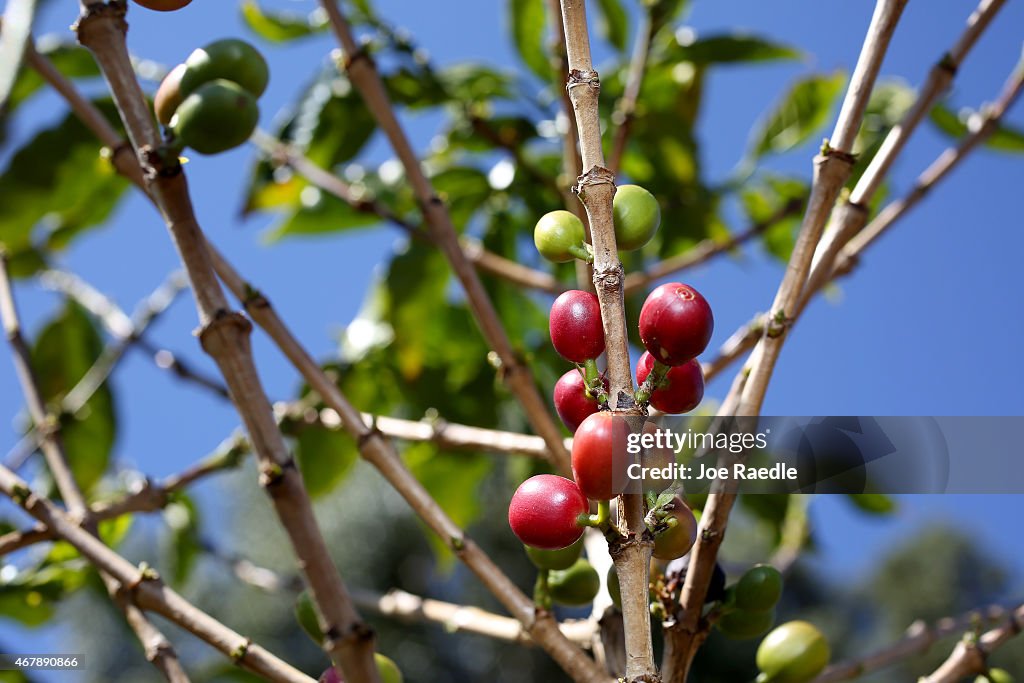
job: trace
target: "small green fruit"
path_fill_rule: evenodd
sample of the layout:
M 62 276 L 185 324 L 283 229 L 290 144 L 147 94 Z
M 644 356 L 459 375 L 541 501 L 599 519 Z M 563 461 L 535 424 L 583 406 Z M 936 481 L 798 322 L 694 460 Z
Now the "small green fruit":
M 1006 670 L 995 668 L 993 668 L 988 670 L 987 675 L 978 676 L 975 680 L 975 683 L 1014 683 L 1014 679 Z
M 645 189 L 636 185 L 624 185 L 617 188 L 613 201 L 613 217 L 617 246 L 619 250 L 627 251 L 638 249 L 647 244 L 657 231 L 660 225 L 661 217 L 660 208 L 655 197 Z
M 780 599 L 783 587 L 783 581 L 781 573 L 776 569 L 768 565 L 758 565 L 748 570 L 740 579 L 735 586 L 735 606 L 739 609 L 752 612 L 763 612 L 773 609 Z
M 295 617 L 305 633 L 319 646 L 323 643 L 323 634 L 320 628 L 318 619 L 310 594 L 306 591 L 302 591 L 297 598 L 294 609 Z
M 534 230 L 534 240 L 536 248 L 546 259 L 557 263 L 570 261 L 585 253 L 585 229 L 581 220 L 574 214 L 565 210 L 557 210 L 545 214 L 537 223 Z
M 570 568 L 579 558 L 582 552 L 583 542 L 582 537 L 571 545 L 565 548 L 556 550 L 546 550 L 529 546 L 524 546 L 526 553 L 530 560 L 539 570 L 565 570 Z
M 203 154 L 214 154 L 228 150 L 243 144 L 252 134 L 257 124 L 259 114 L 256 102 L 252 95 L 234 83 L 222 79 L 205 84 L 184 99 L 171 121 L 170 126 L 183 144 Z
M 186 69 L 181 79 L 181 92 L 185 98 L 205 84 L 221 78 L 236 83 L 257 98 L 265 92 L 269 79 L 269 71 L 266 61 L 256 49 L 246 42 L 238 39 L 225 39 L 216 41 L 194 51 L 185 62 Z
M 754 638 L 763 634 L 771 628 L 775 620 L 775 614 L 773 610 L 758 612 L 751 612 L 736 609 L 723 615 L 717 623 L 718 629 L 726 636 L 735 640 L 745 640 Z
M 168 73 L 161 83 L 154 98 L 154 108 L 158 121 L 165 126 L 169 124 L 173 116 L 183 99 L 181 91 L 181 80 L 186 68 L 184 64 L 180 64 Z
M 593 601 L 600 588 L 600 578 L 593 566 L 586 560 L 580 558 L 569 569 L 550 572 L 548 579 L 549 594 L 553 601 L 567 606 L 580 606 L 588 604 Z
M 831 656 L 829 644 L 821 632 L 813 625 L 804 621 L 792 621 L 778 627 L 766 636 L 759 646 L 756 657 L 756 664 L 763 673 L 759 680 L 769 683 L 807 683 L 815 678 L 827 665 Z
M 674 525 L 658 531 L 655 536 L 654 541 L 653 558 L 668 560 L 676 559 L 688 553 L 696 541 L 698 525 L 692 512 L 682 499 L 677 496 L 665 508 L 669 514 L 669 518 L 675 520 Z
M 621 589 L 615 566 L 610 566 L 607 576 L 607 588 L 611 601 L 617 608 L 621 609 Z

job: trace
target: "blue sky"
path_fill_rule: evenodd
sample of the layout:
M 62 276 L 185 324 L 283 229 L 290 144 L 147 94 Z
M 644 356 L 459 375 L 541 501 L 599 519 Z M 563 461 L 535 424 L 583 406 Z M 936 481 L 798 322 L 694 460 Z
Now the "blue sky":
M 1024 300 L 1019 274 L 1024 242 L 1018 196 L 1024 176 L 1024 159 L 981 150 L 868 254 L 856 274 L 842 283 L 837 299 L 813 303 L 787 343 L 765 403 L 766 414 L 1011 415 L 1024 413 L 1024 372 L 1017 358 L 1024 333 Z M 345 234 L 325 240 L 292 240 L 266 247 L 259 237 L 273 220 L 238 217 L 249 148 L 222 155 L 199 159 L 188 167 L 200 220 L 209 235 L 273 301 L 300 338 L 318 357 L 334 353 L 337 335 L 358 310 L 375 266 L 399 236 L 387 228 Z M 705 167 L 712 179 L 725 179 L 744 153 L 749 129 L 788 83 L 811 70 L 852 69 L 873 3 L 815 0 L 765 3 L 752 0 L 696 0 L 688 21 L 702 34 L 741 28 L 799 47 L 808 55 L 806 62 L 717 69 L 710 78 L 699 135 Z M 158 476 L 177 471 L 214 447 L 238 425 L 234 411 L 199 391 L 175 382 L 138 352 L 130 354 L 115 378 L 121 426 L 116 458 Z M 898 519 L 881 522 L 826 501 L 814 513 L 830 532 L 822 535 L 821 568 L 855 575 L 867 566 L 873 553 L 928 521 L 947 520 L 970 529 L 994 549 L 1024 512 L 1024 496 L 946 497 L 906 499 Z M 77 242 L 60 261 L 130 309 L 176 267 L 177 258 L 159 220 L 146 202 L 135 196 L 123 204 L 109 226 Z M 381 13 L 412 32 L 441 64 L 472 60 L 517 67 L 502 0 L 435 0 L 429 3 L 377 0 Z M 131 12 L 130 46 L 137 54 L 169 64 L 180 62 L 193 47 L 227 35 L 245 36 L 235 1 L 198 0 L 185 11 L 168 15 L 135 10 Z M 754 248 L 741 259 L 720 260 L 687 276 L 714 305 L 717 323 L 713 348 L 771 300 L 782 269 Z M 882 71 L 916 85 L 960 31 L 974 2 L 911 0 Z M 951 96 L 954 106 L 976 106 L 993 98 L 1021 52 L 1024 3 L 1009 3 L 961 70 Z M 286 47 L 264 46 L 274 72 L 261 106 L 267 127 L 335 45 L 324 35 Z M 152 329 L 150 338 L 214 372 L 191 335 L 197 318 L 185 296 Z M 894 190 L 901 193 L 948 142 L 925 125 L 894 169 Z M 273 400 L 291 397 L 298 383 L 294 372 L 258 332 L 253 339 L 262 376 Z M 7 353 L 0 361 L 0 455 L 16 441 L 11 419 L 22 404 Z M 26 283 L 16 290 L 30 332 L 56 308 L 57 298 Z M 50 96 L 40 98 L 15 121 L 14 140 L 64 115 L 59 102 Z M 66 32 L 74 2 L 46 3 L 37 33 Z M 769 161 L 771 168 L 808 175 L 814 145 Z M 414 117 L 407 121 L 417 147 L 428 145 L 437 119 Z M 308 12 L 315 2 L 280 0 L 269 4 Z M 1024 547 L 999 552 L 1018 567 L 1024 566 Z M 708 396 L 722 397 L 730 376 L 710 385 Z M 385 160 L 389 151 L 377 140 L 367 158 Z M 1009 117 L 1024 128 L 1024 106 Z

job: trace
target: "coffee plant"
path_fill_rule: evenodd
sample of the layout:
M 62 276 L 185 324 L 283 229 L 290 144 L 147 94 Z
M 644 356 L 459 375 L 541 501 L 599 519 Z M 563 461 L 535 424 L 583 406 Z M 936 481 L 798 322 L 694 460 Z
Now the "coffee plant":
M 807 76 L 765 118 L 735 182 L 717 188 L 701 179 L 695 127 L 705 74 L 723 64 L 793 60 L 798 51 L 766 39 L 737 34 L 695 38 L 685 25 L 686 0 L 641 0 L 632 14 L 620 0 L 509 0 L 512 37 L 528 74 L 522 77 L 475 64 L 437 66 L 409 32 L 398 29 L 367 0 L 324 0 L 308 15 L 271 10 L 252 0 L 240 4 L 251 35 L 194 45 L 186 34 L 167 35 L 183 61 L 167 68 L 128 51 L 129 26 L 180 13 L 199 23 L 210 0 L 81 0 L 71 36 L 36 42 L 31 1 L 8 0 L 0 35 L 0 113 L 7 166 L 0 180 L 0 310 L 26 407 L 19 440 L 1 465 L 0 615 L 30 627 L 51 621 L 57 607 L 90 590 L 105 596 L 141 647 L 118 646 L 120 657 L 147 659 L 160 679 L 386 683 L 431 680 L 377 639 L 376 624 L 423 622 L 539 651 L 576 683 L 723 680 L 800 683 L 853 680 L 927 650 L 934 640 L 915 635 L 843 662 L 833 654 L 848 651 L 786 595 L 802 582 L 794 564 L 813 544 L 808 494 L 741 496 L 717 481 L 707 491 L 685 493 L 673 481 L 645 478 L 634 486 L 617 476 L 628 437 L 653 432 L 652 416 L 687 413 L 707 417 L 758 416 L 784 344 L 809 302 L 851 272 L 873 244 L 978 146 L 1024 150 L 1024 135 L 1001 119 L 1024 88 L 1024 69 L 1017 63 L 997 99 L 962 122 L 942 99 L 961 65 L 1006 1 L 981 0 L 952 47 L 927 46 L 941 56 L 919 91 L 878 76 L 908 0 L 877 0 L 859 56 L 850 55 L 850 74 Z M 194 207 L 188 171 L 245 144 L 257 150 L 242 203 L 245 215 L 274 215 L 273 240 L 388 224 L 404 235 L 334 358 L 318 361 L 231 255 L 218 250 L 218 233 Z M 211 454 L 170 478 L 147 478 L 113 461 L 116 411 L 110 379 L 132 347 L 149 350 L 162 369 L 237 410 L 242 429 Z M 173 276 L 131 318 L 81 278 L 58 268 L 60 250 L 109 218 L 130 192 L 152 205 L 180 258 L 185 277 Z M 280 570 L 261 568 L 248 556 L 260 543 L 225 546 L 202 532 L 203 507 L 192 486 L 255 465 L 245 486 L 263 488 L 283 536 L 272 554 L 291 558 Z M 240 630 L 232 610 L 214 612 L 189 586 L 199 558 L 217 559 L 237 579 L 293 606 L 277 615 L 323 649 L 314 668 Z M 439 563 L 474 585 L 482 606 L 359 589 L 339 566 L 394 541 L 412 555 L 423 532 Z M 756 239 L 785 266 L 768 308 L 714 348 L 715 306 L 735 295 L 732 287 L 690 285 L 680 273 L 729 254 Z M 967 634 L 922 681 L 1013 681 L 987 659 L 1024 627 L 1024 608 L 1019 605 L 937 625 L 942 635 Z M 326 516 L 313 510 L 333 500 L 360 457 L 387 483 L 387 499 L 417 515 L 419 526 L 336 507 L 342 525 L 359 527 L 359 541 L 335 548 Z M 194 297 L 198 344 L 217 368 L 217 377 L 149 341 L 149 327 L 186 287 Z M 889 198 L 888 174 L 905 144 L 926 117 L 954 141 L 906 197 Z M 302 385 L 291 400 L 272 402 L 260 378 L 250 338 L 262 334 L 285 356 Z M 728 562 L 719 552 L 735 507 L 771 538 L 761 562 Z M 269 47 L 327 33 L 337 44 L 320 67 L 298 75 L 275 67 Z M 16 301 L 24 279 L 61 292 L 65 308 L 31 340 Z M 69 114 L 28 142 L 5 134 L 21 108 L 48 91 L 58 94 Z M 758 167 L 762 156 L 801 146 L 820 132 L 835 104 L 839 117 L 804 176 L 784 176 Z M 130 527 L 148 513 L 160 513 L 172 557 L 138 561 Z M 261 99 L 274 80 L 306 84 L 297 102 L 261 129 Z M 442 116 L 440 140 L 424 153 L 412 147 L 403 113 L 417 109 Z M 705 651 L 724 637 L 745 677 L 716 673 Z M 730 234 L 718 216 L 725 200 L 742 204 L 753 227 Z M 594 69 L 591 26 L 615 52 L 607 74 Z M 395 158 L 374 168 L 363 163 L 373 140 L 386 141 Z M 888 496 L 871 493 L 850 500 L 875 515 L 892 510 Z M 193 638 L 219 652 L 218 666 L 193 666 Z M 674 465 L 673 451 L 651 448 L 638 455 L 645 467 Z M 738 366 L 725 397 L 705 396 L 706 384 Z M 641 23 L 631 50 L 627 29 L 634 13 Z M 0 672 L 0 680 L 32 681 L 27 672 Z M 524 94 L 523 81 L 544 86 L 541 95 Z M 505 680 L 495 663 L 481 680 Z M 91 95 L 99 78 L 108 92 Z

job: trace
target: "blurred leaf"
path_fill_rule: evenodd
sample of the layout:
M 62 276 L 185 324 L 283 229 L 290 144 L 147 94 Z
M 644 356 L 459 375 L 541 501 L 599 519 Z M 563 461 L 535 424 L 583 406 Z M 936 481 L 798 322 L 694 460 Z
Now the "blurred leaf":
M 553 70 L 549 59 L 547 46 L 545 40 L 547 19 L 544 0 L 509 0 L 509 8 L 513 40 L 521 59 L 533 73 L 546 83 L 551 80 Z
M 654 0 L 649 3 L 653 28 L 657 31 L 673 21 L 689 4 L 691 0 Z
M 9 581 L 0 581 L 0 616 L 17 621 L 26 626 L 33 627 L 39 626 L 50 620 L 53 615 L 55 603 L 82 586 L 85 579 L 85 572 L 81 569 L 59 565 L 53 565 L 34 570 L 23 571 Z
M 379 224 L 382 220 L 373 214 L 358 210 L 347 203 L 310 185 L 302 191 L 302 206 L 288 216 L 267 235 L 268 241 L 275 241 L 284 237 L 307 236 L 334 233 Z
M 455 167 L 437 173 L 431 179 L 435 191 L 448 207 L 453 223 L 457 228 L 464 229 L 474 214 L 487 200 L 493 192 L 485 174 L 477 169 L 465 167 Z
M 950 137 L 958 140 L 966 136 L 971 130 L 969 123 L 972 112 L 965 110 L 959 116 L 942 104 L 936 106 L 931 110 L 930 119 L 938 130 Z M 1018 153 L 1024 152 L 1024 131 L 1013 127 L 1004 122 L 1000 122 L 984 143 L 986 147 L 1000 151 Z
M 897 504 L 890 496 L 883 494 L 851 494 L 847 496 L 851 502 L 862 511 L 878 515 L 887 515 L 892 513 L 896 510 Z
M 313 641 L 318 647 L 323 643 L 324 636 L 321 630 L 315 608 L 310 593 L 306 590 L 302 590 L 295 601 L 294 612 L 297 621 L 302 629 Z
M 438 310 L 444 303 L 448 284 L 449 274 L 447 263 L 438 249 L 413 242 L 405 253 L 397 255 L 392 261 L 386 283 L 388 297 L 389 321 L 394 331 L 394 360 L 401 375 L 407 380 L 415 379 L 422 372 L 428 353 L 427 345 L 431 340 L 427 331 L 438 324 Z
M 598 0 L 597 5 L 600 13 L 598 21 L 598 29 L 603 37 L 619 51 L 626 51 L 629 40 L 629 17 L 620 0 Z
M 456 524 L 464 528 L 476 518 L 480 510 L 479 490 L 482 482 L 493 467 L 494 459 L 478 454 L 440 452 L 435 445 L 427 442 L 420 442 L 409 446 L 405 451 L 404 456 L 409 469 Z M 446 539 L 442 539 L 431 533 L 428 537 L 439 558 L 449 563 L 455 559 L 450 552 L 445 552 L 449 547 Z
M 916 97 L 914 90 L 902 81 L 890 79 L 877 83 L 872 93 L 865 111 L 864 119 L 856 138 L 853 150 L 857 158 L 847 183 L 851 187 L 856 184 L 875 156 L 892 128 L 897 125 L 915 101 Z M 871 199 L 876 200 L 877 196 Z
M 321 425 L 301 425 L 296 440 L 295 454 L 305 485 L 310 496 L 315 499 L 335 489 L 358 459 L 358 450 L 353 438 L 341 430 L 328 428 Z
M 77 384 L 103 351 L 103 341 L 92 319 L 80 305 L 69 300 L 58 315 L 47 324 L 37 337 L 32 353 L 32 363 L 44 400 L 52 404 L 57 403 Z M 71 469 L 80 487 L 88 492 L 107 468 L 116 435 L 117 423 L 113 397 L 109 384 L 104 384 L 91 397 L 77 416 L 62 417 L 60 435 Z
M 247 26 L 260 37 L 272 42 L 288 42 L 324 31 L 328 25 L 326 18 L 317 13 L 304 17 L 292 12 L 277 12 L 264 10 L 257 0 L 243 0 L 241 7 L 242 17 Z
M 199 515 L 196 505 L 187 495 L 177 494 L 174 500 L 163 509 L 163 517 L 170 531 L 167 541 L 167 561 L 172 584 L 179 586 L 187 581 L 202 550 L 199 528 Z
M 783 153 L 804 144 L 820 131 L 825 124 L 846 81 L 846 75 L 840 71 L 829 75 L 814 75 L 801 79 L 784 95 L 782 99 L 758 125 L 752 137 L 750 154 L 757 158 L 769 153 Z
M 797 49 L 756 36 L 732 35 L 716 35 L 699 38 L 685 45 L 675 42 L 674 48 L 670 52 L 671 58 L 676 61 L 687 61 L 695 64 L 704 65 L 719 63 L 756 62 L 782 60 L 794 60 L 802 58 L 802 53 Z
M 319 167 L 333 171 L 335 167 L 352 159 L 363 149 L 375 130 L 375 121 L 348 80 L 333 69 L 325 69 L 311 86 L 307 88 L 295 106 L 295 112 L 276 132 L 277 138 L 308 158 Z M 303 200 L 303 190 L 309 183 L 263 155 L 254 168 L 243 209 L 244 213 L 277 208 L 299 209 Z
M 782 261 L 788 261 L 800 227 L 802 211 L 809 194 L 809 186 L 804 179 L 767 174 L 759 174 L 757 181 L 747 183 L 740 193 L 741 202 L 749 220 L 752 225 L 766 225 L 761 238 L 763 245 L 769 253 Z
M 18 271 L 23 274 L 42 261 L 42 252 L 31 255 L 32 249 L 62 249 L 76 235 L 106 220 L 117 205 L 128 183 L 116 174 L 110 163 L 100 155 L 101 146 L 93 135 L 72 113 L 54 127 L 39 133 L 13 155 L 0 178 L 0 240 L 16 259 L 20 259 Z M 109 102 L 96 103 L 113 120 L 117 117 Z M 33 238 L 33 230 L 41 224 L 47 229 L 45 235 Z

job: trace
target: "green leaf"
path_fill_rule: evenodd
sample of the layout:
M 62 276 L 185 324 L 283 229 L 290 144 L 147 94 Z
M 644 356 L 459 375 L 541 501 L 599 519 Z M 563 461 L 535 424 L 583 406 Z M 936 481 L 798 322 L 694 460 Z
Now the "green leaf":
M 0 241 L 20 263 L 19 272 L 31 270 L 31 264 L 39 265 L 46 250 L 64 248 L 74 236 L 106 220 L 113 211 L 128 185 L 127 181 L 118 176 L 108 161 L 101 156 L 101 146 L 92 133 L 71 113 L 54 127 L 39 133 L 13 155 L 0 178 Z M 112 105 L 105 103 L 97 103 L 108 117 L 116 118 Z M 34 236 L 35 228 L 45 227 L 44 234 Z M 33 249 L 38 249 L 36 257 L 29 254 Z
M 840 71 L 829 75 L 813 75 L 802 79 L 796 83 L 766 117 L 759 123 L 751 140 L 750 153 L 755 159 L 769 153 L 782 153 L 803 145 L 820 131 L 825 124 L 846 81 L 846 75 Z
M 30 627 L 40 626 L 51 619 L 56 603 L 82 586 L 85 579 L 85 572 L 81 569 L 59 565 L 53 565 L 22 572 L 9 581 L 0 582 L 0 615 Z
M 458 228 L 464 229 L 472 217 L 483 205 L 493 192 L 486 175 L 477 169 L 466 167 L 455 167 L 437 173 L 431 179 L 434 189 L 447 206 L 454 225 Z
M 266 239 L 271 242 L 287 237 L 322 235 L 376 225 L 382 220 L 373 214 L 358 210 L 347 203 L 312 186 L 308 186 L 302 190 L 302 206 L 297 210 L 289 214 L 283 221 L 267 234 Z
M 44 399 L 51 404 L 57 404 L 77 383 L 94 363 L 103 350 L 103 341 L 92 319 L 80 305 L 69 300 L 56 318 L 50 321 L 38 335 L 32 353 L 32 364 Z M 91 397 L 77 416 L 67 416 L 62 419 L 60 434 L 71 469 L 80 487 L 87 492 L 98 481 L 108 466 L 116 435 L 117 422 L 112 392 L 108 384 L 104 384 Z
M 419 377 L 425 366 L 429 350 L 427 344 L 432 340 L 424 333 L 438 320 L 438 309 L 444 304 L 449 278 L 449 269 L 443 255 L 435 248 L 412 242 L 406 252 L 395 257 L 392 261 L 386 283 L 389 319 L 394 332 L 394 361 L 401 375 L 408 381 Z
M 732 35 L 716 35 L 697 39 L 684 45 L 677 43 L 675 48 L 671 51 L 672 58 L 677 61 L 685 61 L 702 65 L 747 62 L 758 62 L 782 60 L 794 60 L 802 58 L 802 53 L 797 49 L 756 36 Z
M 510 0 L 509 8 L 513 40 L 521 58 L 528 68 L 545 83 L 552 79 L 553 71 L 545 42 L 547 20 L 546 15 L 545 0 Z
M 180 586 L 187 581 L 202 550 L 202 544 L 200 539 L 198 510 L 191 498 L 184 494 L 177 494 L 174 500 L 163 509 L 163 517 L 170 531 L 167 550 L 167 562 L 172 583 Z
M 479 492 L 483 481 L 493 468 L 494 459 L 481 454 L 440 452 L 435 445 L 427 442 L 420 442 L 409 446 L 403 455 L 410 470 L 453 521 L 463 528 L 476 519 L 481 508 Z M 428 538 L 441 559 L 450 562 L 455 558 L 448 551 L 447 539 L 441 539 L 431 533 Z
M 955 139 L 960 139 L 967 135 L 970 131 L 968 123 L 972 114 L 971 110 L 965 110 L 958 115 L 942 104 L 934 106 L 930 114 L 930 119 L 939 131 Z M 1024 153 L 1024 131 L 1000 121 L 984 143 L 986 147 L 995 150 L 1014 153 Z
M 275 132 L 277 138 L 308 158 L 320 168 L 330 170 L 354 158 L 365 146 L 372 136 L 376 126 L 374 119 L 347 79 L 331 69 L 324 71 L 303 94 L 294 108 L 295 113 Z M 317 209 L 318 198 L 302 192 L 310 185 L 291 170 L 276 163 L 264 154 L 254 167 L 243 209 L 244 213 L 274 209 Z M 293 232 L 310 232 L 294 228 Z
M 319 425 L 300 425 L 296 441 L 295 454 L 305 485 L 310 496 L 315 499 L 335 489 L 348 473 L 358 459 L 358 449 L 353 439 L 342 430 L 332 429 Z
M 598 0 L 597 5 L 600 13 L 598 21 L 598 30 L 605 39 L 619 51 L 626 51 L 629 39 L 629 17 L 620 0 Z
M 247 26 L 255 33 L 266 40 L 277 43 L 288 42 L 322 32 L 328 27 L 327 19 L 317 12 L 306 17 L 292 12 L 277 12 L 264 10 L 257 0 L 243 0 L 241 7 L 242 17 Z
M 889 496 L 885 494 L 851 494 L 847 497 L 856 507 L 865 512 L 877 515 L 887 515 L 892 513 L 896 510 L 897 506 L 896 502 Z
M 782 261 L 788 261 L 800 227 L 802 211 L 809 193 L 809 186 L 803 179 L 765 174 L 759 174 L 757 181 L 747 183 L 739 195 L 749 221 L 753 225 L 766 225 L 761 238 L 763 244 L 768 252 Z M 786 207 L 793 207 L 791 211 Z

